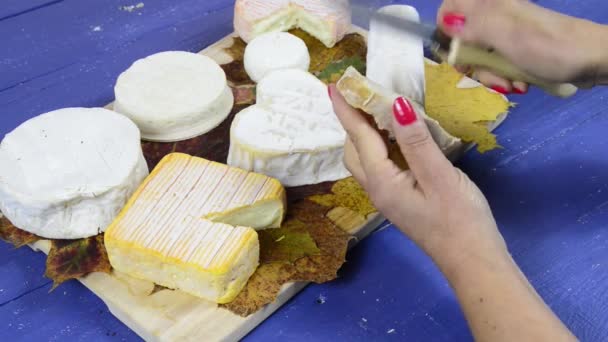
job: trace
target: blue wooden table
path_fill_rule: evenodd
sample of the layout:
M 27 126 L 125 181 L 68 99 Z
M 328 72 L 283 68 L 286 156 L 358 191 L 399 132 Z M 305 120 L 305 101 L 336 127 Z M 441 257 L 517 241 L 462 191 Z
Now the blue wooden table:
M 488 198 L 513 256 L 545 300 L 581 340 L 590 341 L 608 340 L 608 88 L 582 92 L 570 100 L 551 99 L 535 89 L 527 96 L 511 97 L 518 104 L 507 121 L 497 130 L 503 149 L 483 155 L 471 151 L 459 164 L 481 188 Z M 142 0 L 144 7 L 137 8 L 138 0 L 1 0 L 0 5 L 0 138 L 24 121 L 40 113 L 67 106 L 101 106 L 113 100 L 113 86 L 117 75 L 137 59 L 159 51 L 174 49 L 198 51 L 232 31 L 232 0 Z M 472 338 L 454 295 L 446 281 L 431 262 L 412 242 L 391 227 L 372 235 L 352 251 L 338 281 L 323 285 L 311 285 L 250 334 L 247 339 L 258 341 L 359 341 L 382 340 L 435 341 L 466 341 Z M 16 250 L 0 242 L 0 341 L 135 341 L 139 338 L 110 314 L 102 302 L 76 281 L 69 282 L 49 294 L 50 281 L 43 277 L 45 256 L 27 249 Z M 608 3 L 604 0 L 569 1 L 541 0 L 540 5 L 608 24 Z M 423 18 L 433 19 L 440 0 L 413 0 L 408 2 L 418 8 Z M 402 1 L 354 1 L 376 6 Z

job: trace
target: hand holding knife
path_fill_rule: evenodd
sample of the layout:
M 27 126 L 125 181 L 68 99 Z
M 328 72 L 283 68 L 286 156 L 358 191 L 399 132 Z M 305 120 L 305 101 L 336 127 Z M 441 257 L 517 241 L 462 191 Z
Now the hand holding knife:
M 483 48 L 466 43 L 457 38 L 452 39 L 442 34 L 434 24 L 417 22 L 398 17 L 385 13 L 377 13 L 372 10 L 354 6 L 353 15 L 363 19 L 365 23 L 369 23 L 373 19 L 397 29 L 406 31 L 421 38 L 425 46 L 444 61 L 451 65 L 464 65 L 488 69 L 498 76 L 514 81 L 519 81 L 534 85 L 542 89 L 550 95 L 566 98 L 575 94 L 578 89 L 575 85 L 567 83 L 551 83 L 530 75 L 498 53 L 490 49 Z

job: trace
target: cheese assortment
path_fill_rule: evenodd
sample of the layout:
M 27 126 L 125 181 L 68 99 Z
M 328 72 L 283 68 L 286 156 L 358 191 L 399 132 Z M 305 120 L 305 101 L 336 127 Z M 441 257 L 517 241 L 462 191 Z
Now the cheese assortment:
M 300 28 L 315 37 L 328 47 L 332 47 L 344 37 L 351 29 L 351 13 L 349 0 L 237 0 L 235 4 L 234 23 L 235 31 L 244 41 L 248 43 L 258 36 L 267 32 L 286 31 L 295 28 Z
M 189 139 L 208 132 L 222 123 L 230 113 L 234 101 L 233 94 L 227 83 L 226 75 L 217 63 L 210 58 L 202 55 L 180 51 L 170 51 L 159 53 L 137 61 L 130 68 L 120 75 L 115 86 L 115 98 L 114 109 L 132 119 L 140 128 L 143 139 L 151 141 L 171 142 Z
M 269 177 L 184 154 L 174 153 L 166 156 L 143 183 L 105 234 L 105 242 L 111 264 L 117 270 L 135 277 L 152 281 L 163 286 L 184 291 L 193 295 L 219 303 L 230 302 L 240 291 L 257 266 L 259 257 L 259 243 L 255 229 L 280 227 L 285 211 L 285 191 L 279 182 Z
M 90 237 L 103 232 L 112 221 L 141 182 L 148 174 L 148 168 L 141 149 L 139 130 L 127 117 L 105 109 L 67 108 L 44 114 L 27 121 L 5 136 L 0 146 L 0 210 L 16 227 L 42 237 L 52 239 L 73 239 Z
M 257 86 L 257 104 L 246 109 L 237 114 L 232 124 L 228 164 L 243 169 L 265 174 L 278 179 L 284 186 L 298 186 L 342 179 L 350 175 L 343 164 L 344 146 L 346 134 L 335 114 L 325 85 L 310 73 L 296 69 L 277 70 L 263 79 Z
M 244 67 L 250 78 L 257 83 L 272 71 L 284 69 L 298 69 L 308 71 L 310 64 L 310 57 L 308 49 L 303 40 L 287 32 L 271 32 L 260 36 L 252 40 L 246 47 L 244 57 Z

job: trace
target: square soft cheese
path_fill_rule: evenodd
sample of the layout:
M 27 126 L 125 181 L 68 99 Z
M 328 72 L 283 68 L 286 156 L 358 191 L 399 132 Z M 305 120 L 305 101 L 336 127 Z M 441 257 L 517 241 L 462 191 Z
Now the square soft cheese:
M 166 156 L 145 180 L 105 233 L 105 245 L 113 268 L 137 278 L 148 280 L 165 287 L 181 290 L 195 296 L 219 303 L 227 303 L 235 298 L 258 266 L 259 258 L 259 244 L 256 229 L 279 227 L 284 217 L 286 196 L 283 186 L 273 178 L 184 154 L 174 153 Z

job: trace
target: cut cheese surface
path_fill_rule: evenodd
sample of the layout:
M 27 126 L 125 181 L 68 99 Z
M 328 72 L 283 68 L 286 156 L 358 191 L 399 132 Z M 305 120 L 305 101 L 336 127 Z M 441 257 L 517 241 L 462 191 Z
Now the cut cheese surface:
M 249 42 L 259 35 L 269 32 L 287 31 L 293 28 L 300 28 L 318 39 L 328 47 L 332 47 L 343 38 L 351 28 L 351 13 L 349 0 L 237 0 L 235 4 L 235 13 L 234 24 L 235 30 L 244 41 Z
M 244 67 L 250 78 L 257 83 L 272 71 L 276 70 L 293 68 L 308 71 L 310 64 L 310 57 L 308 49 L 303 40 L 293 35 L 286 32 L 271 32 L 259 36 L 249 43 L 246 47 L 244 58 Z
M 368 38 L 367 70 L 366 74 L 369 79 L 398 94 L 406 96 L 418 103 L 424 105 L 425 93 L 425 71 L 423 43 L 420 37 L 394 27 L 389 24 L 372 16 Z M 378 12 L 416 22 L 420 21 L 419 15 L 415 7 L 404 5 L 392 5 L 381 8 Z
M 278 181 L 268 177 L 184 154 L 174 153 L 165 157 L 144 182 L 105 234 L 105 242 L 111 264 L 115 269 L 133 276 L 151 281 L 168 288 L 179 289 L 196 296 L 220 303 L 230 302 L 240 291 L 258 265 L 259 247 L 256 229 L 280 226 L 285 212 L 285 191 Z
M 394 137 L 392 126 L 393 116 L 393 106 L 394 102 L 400 95 L 389 90 L 363 76 L 354 67 L 349 67 L 337 84 L 337 88 L 351 106 L 360 109 L 373 116 L 379 129 L 387 130 Z M 422 106 L 409 98 L 409 101 L 417 114 L 423 117 L 433 138 L 444 154 L 449 155 L 455 150 L 463 145 L 461 140 L 451 135 L 440 126 L 439 122 L 428 116 Z
M 257 104 L 246 109 L 237 114 L 231 128 L 231 141 L 228 160 L 229 165 L 264 174 L 276 178 L 285 186 L 298 186 L 342 179 L 350 175 L 343 163 L 343 150 L 346 134 L 335 114 L 325 85 L 310 73 L 295 69 L 274 71 L 257 85 Z
M 170 142 L 189 139 L 208 132 L 222 123 L 228 116 L 233 106 L 234 98 L 228 85 L 225 73 L 215 61 L 203 55 L 180 51 L 170 51 L 158 53 L 137 61 L 127 70 L 120 75 L 115 86 L 115 98 L 114 109 L 132 119 L 140 128 L 143 140 Z
M 116 216 L 129 198 L 148 174 L 148 168 L 141 149 L 139 131 L 134 123 L 124 116 L 105 109 L 67 108 L 43 114 L 24 123 L 6 136 L 0 145 L 0 210 L 18 228 L 48 239 L 73 239 L 89 237 L 103 232 Z

